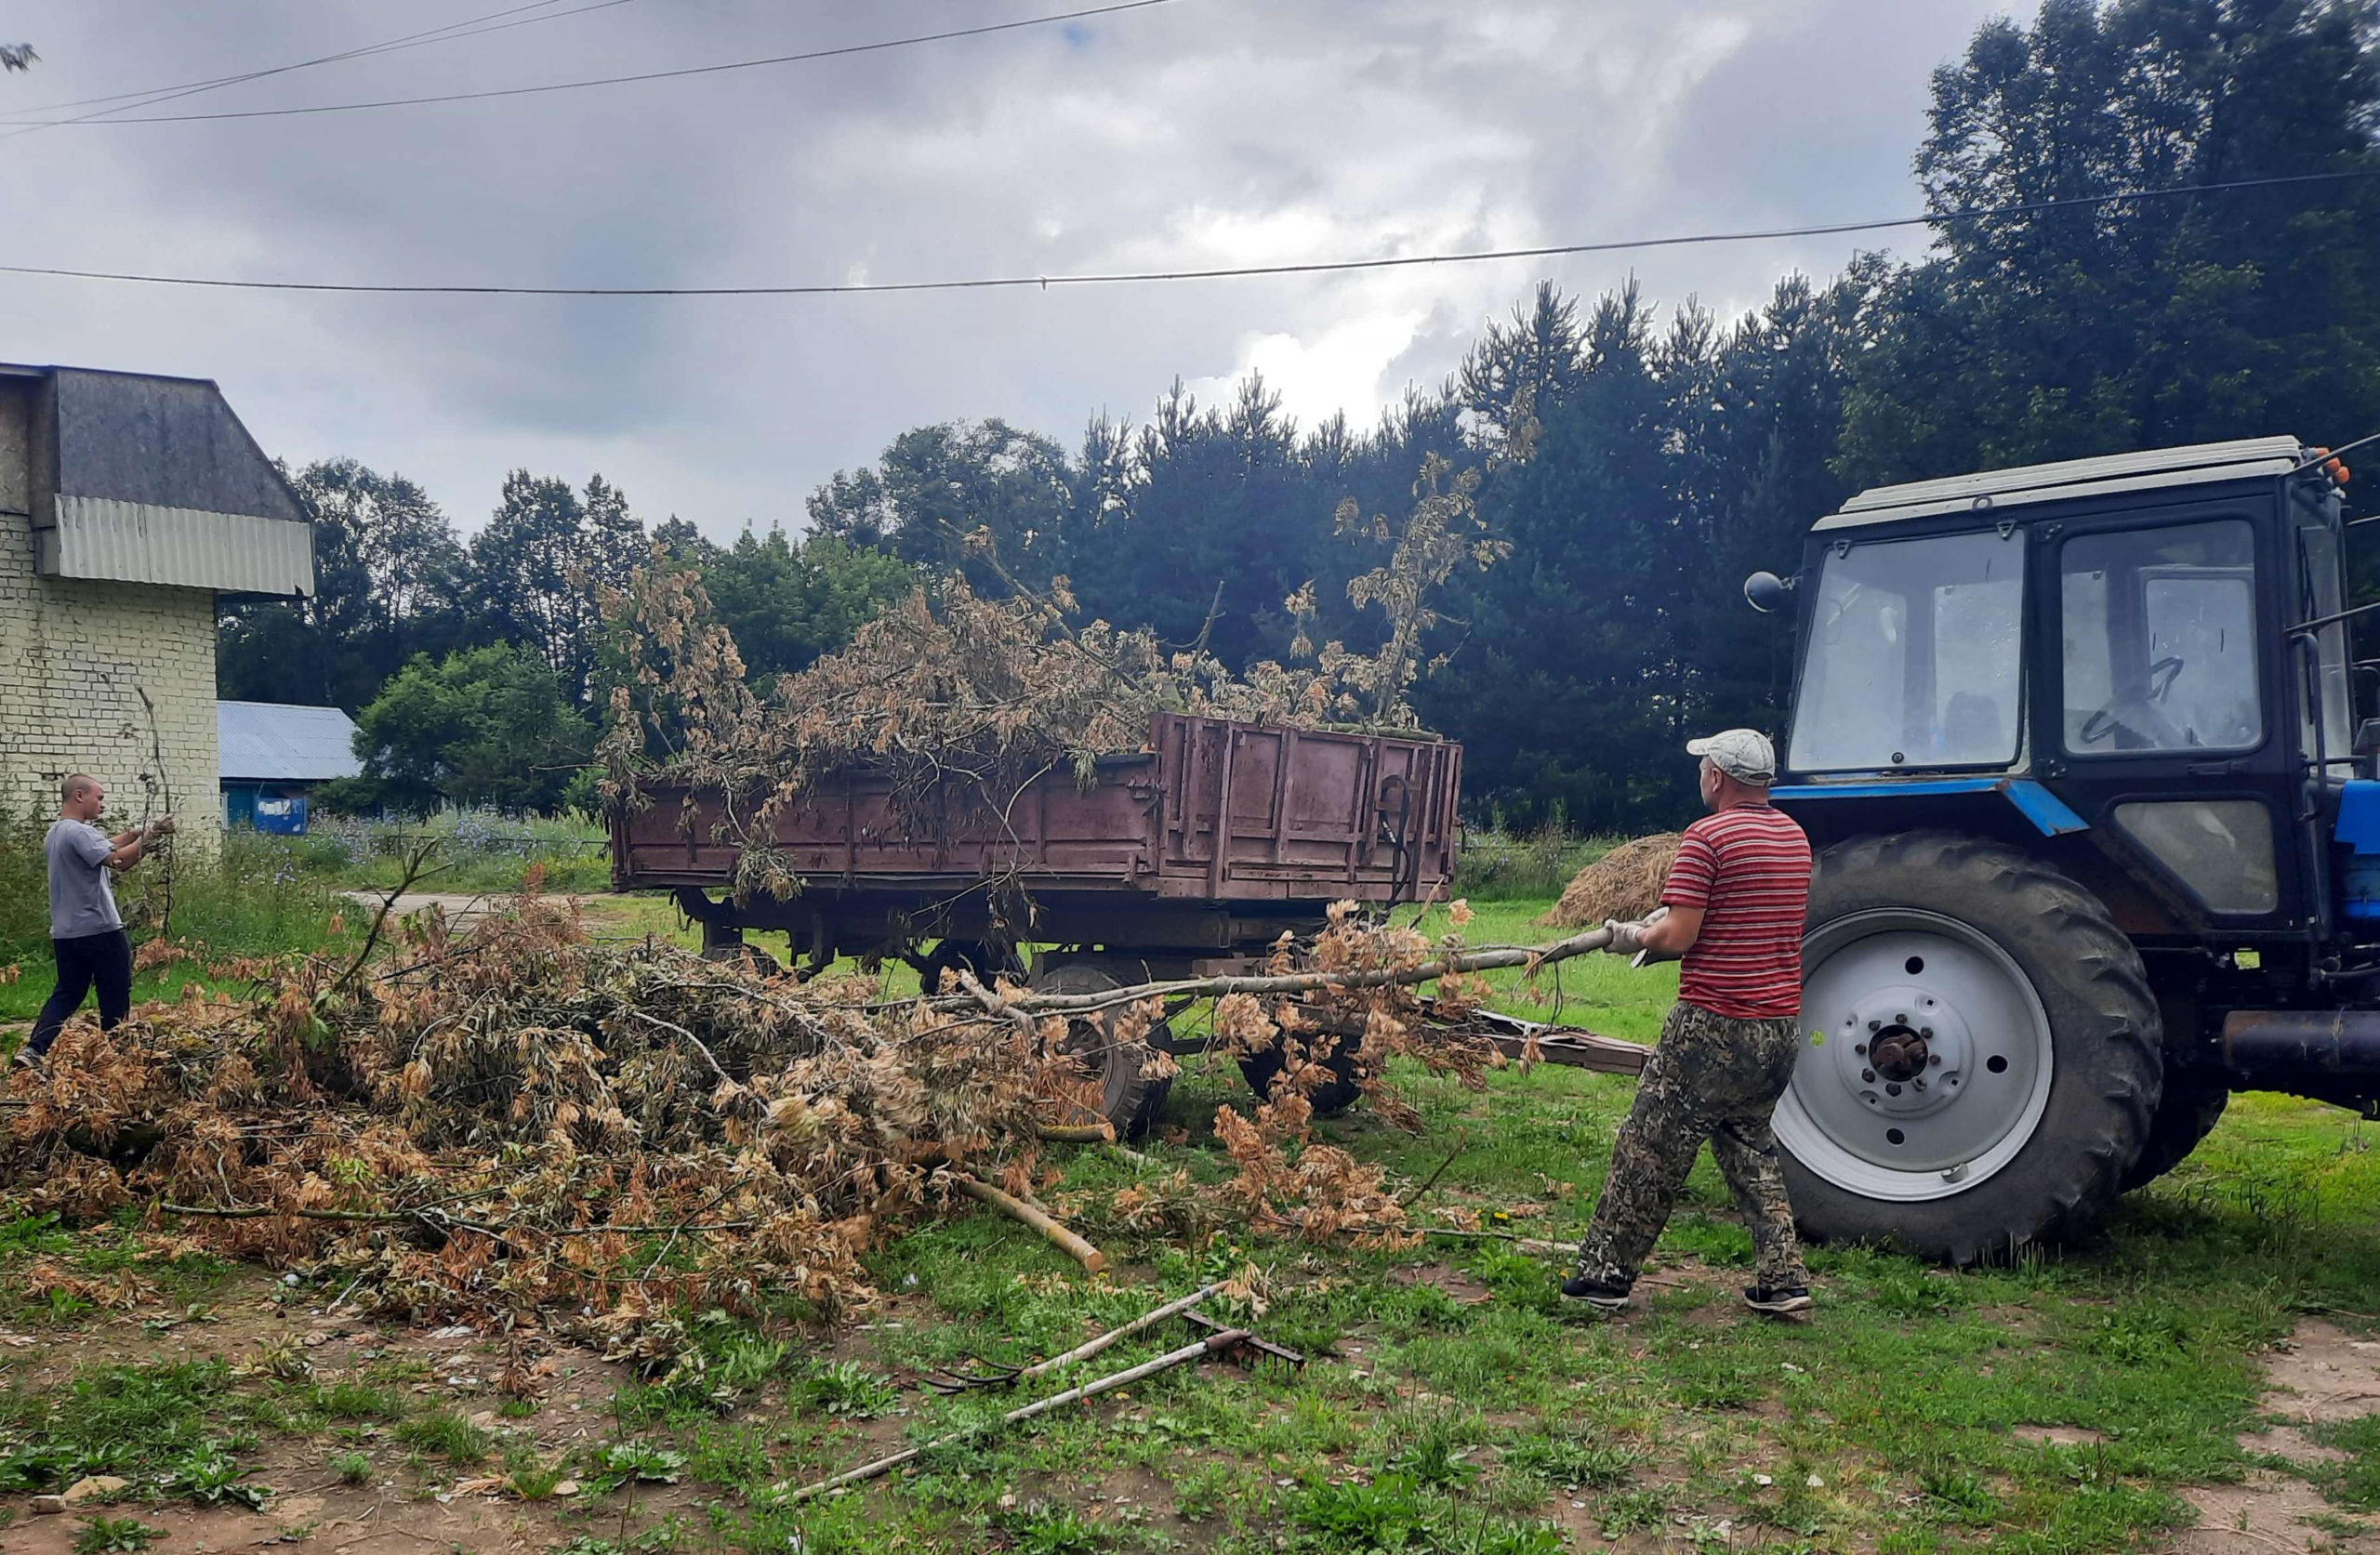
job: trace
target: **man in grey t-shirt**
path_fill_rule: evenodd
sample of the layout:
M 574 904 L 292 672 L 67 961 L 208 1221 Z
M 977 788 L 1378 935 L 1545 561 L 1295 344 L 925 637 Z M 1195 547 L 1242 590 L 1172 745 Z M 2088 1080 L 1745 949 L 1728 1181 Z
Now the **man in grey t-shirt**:
M 33 1064 L 46 1053 L 66 1021 L 96 986 L 102 1029 L 112 1029 L 129 1010 L 132 952 L 107 876 L 139 863 L 150 839 L 172 833 L 171 816 L 110 837 L 92 824 L 105 810 L 105 787 L 90 775 L 76 773 L 62 781 L 60 817 L 49 829 L 45 841 L 53 945 L 59 979 L 17 1061 L 20 1064 Z

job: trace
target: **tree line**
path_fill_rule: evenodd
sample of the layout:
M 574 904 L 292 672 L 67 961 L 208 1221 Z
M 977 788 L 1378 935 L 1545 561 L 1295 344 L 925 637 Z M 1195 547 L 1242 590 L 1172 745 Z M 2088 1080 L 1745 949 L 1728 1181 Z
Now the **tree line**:
M 1382 616 L 1350 600 L 1346 585 L 1381 566 L 1432 455 L 1478 472 L 1476 514 L 1510 552 L 1486 570 L 1456 569 L 1440 588 L 1414 704 L 1430 725 L 1466 745 L 1465 787 L 1478 817 L 1623 831 L 1675 822 L 1694 797 L 1678 743 L 1693 728 L 1779 724 L 1791 658 L 1790 624 L 1745 610 L 1739 581 L 1755 567 L 1791 571 L 1808 526 L 1862 486 L 2020 463 L 2283 431 L 2335 444 L 2380 428 L 2380 16 L 2372 0 L 2047 0 L 2030 22 L 1994 19 L 1934 75 L 1926 134 L 1913 159 L 1933 242 L 1912 259 L 1863 254 L 1828 283 L 1789 275 L 1757 310 L 1724 321 L 1688 298 L 1664 309 L 1633 282 L 1589 301 L 1543 284 L 1478 340 L 1448 382 L 1410 392 L 1374 427 L 1296 425 L 1258 376 L 1210 406 L 1174 385 L 1142 425 L 1096 417 L 1073 446 L 994 417 L 918 428 L 810 494 L 801 538 L 774 530 L 716 547 L 675 519 L 645 530 L 615 487 L 512 474 L 492 521 L 466 544 L 417 487 L 340 460 L 299 471 L 296 482 L 321 520 L 322 599 L 228 611 L 220 659 L 225 695 L 337 703 L 360 710 L 381 801 L 560 802 L 606 673 L 593 591 L 622 577 L 655 543 L 703 576 L 757 679 L 802 666 L 916 580 L 961 570 L 985 593 L 1068 580 L 1084 613 L 1206 646 L 1231 664 L 1289 656 L 1302 626 L 1287 601 L 1313 584 L 1313 635 L 1376 650 Z M 2255 186 L 2165 198 L 2138 191 L 2215 184 Z

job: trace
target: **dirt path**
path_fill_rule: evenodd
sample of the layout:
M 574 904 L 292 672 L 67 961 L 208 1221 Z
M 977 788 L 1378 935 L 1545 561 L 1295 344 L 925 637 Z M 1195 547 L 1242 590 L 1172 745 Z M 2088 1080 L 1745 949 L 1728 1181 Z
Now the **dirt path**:
M 2240 1484 L 2185 1487 L 2180 1493 L 2198 1511 L 2198 1522 L 2175 1541 L 2176 1555 L 2225 1555 L 2237 1550 L 2287 1555 L 2314 1551 L 2380 1553 L 2380 1534 L 2343 1534 L 2340 1524 L 2369 1522 L 2343 1514 L 2303 1476 L 2348 1460 L 2350 1455 L 2316 1443 L 2304 1429 L 2380 1413 L 2380 1340 L 2360 1338 L 2321 1320 L 2307 1320 L 2267 1361 L 2268 1390 L 2260 1403 L 2271 1424 L 2238 1438 L 2241 1450 L 2273 1458 L 2287 1466 L 2257 1468 Z
M 442 910 L 456 929 L 468 929 L 491 911 L 496 911 L 519 899 L 515 893 L 500 890 L 477 893 L 451 892 L 409 892 L 399 895 L 391 905 L 394 916 L 406 916 L 434 906 Z M 546 894 L 532 899 L 544 904 L 586 906 L 602 900 L 581 895 Z M 386 898 L 385 893 L 367 890 L 350 890 L 340 894 L 370 910 L 377 910 Z

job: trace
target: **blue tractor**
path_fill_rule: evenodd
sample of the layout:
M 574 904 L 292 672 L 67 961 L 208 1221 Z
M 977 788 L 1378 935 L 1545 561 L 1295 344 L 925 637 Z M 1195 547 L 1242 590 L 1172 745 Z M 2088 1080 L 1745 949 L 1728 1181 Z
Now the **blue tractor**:
M 2325 451 L 2277 437 L 1995 471 L 1868 491 L 1817 523 L 1792 579 L 1757 573 L 1745 586 L 1755 608 L 1793 611 L 1798 625 L 1794 702 L 1775 799 L 1808 831 L 1818 856 L 1805 947 L 1805 1048 L 1775 1118 L 1796 1211 L 1816 1237 L 1887 1242 L 1953 1263 L 1992 1260 L 2080 1226 L 2188 1155 L 2240 1088 L 2283 1091 L 2380 1114 L 2380 724 L 2355 726 L 2343 506 L 2347 469 Z

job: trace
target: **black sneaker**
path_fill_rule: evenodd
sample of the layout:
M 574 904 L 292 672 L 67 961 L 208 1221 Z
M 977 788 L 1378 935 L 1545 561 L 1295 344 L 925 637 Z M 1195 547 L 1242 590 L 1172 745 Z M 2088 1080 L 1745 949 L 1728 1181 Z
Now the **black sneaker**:
M 10 1068 L 14 1071 L 29 1072 L 38 1075 L 43 1073 L 41 1058 L 27 1048 L 20 1047 L 10 1061 Z
M 1755 1286 L 1745 1288 L 1743 1295 L 1746 1304 L 1752 1310 L 1765 1313 L 1785 1314 L 1809 1311 L 1814 1304 L 1810 1292 L 1805 1285 L 1787 1285 L 1776 1287 Z
M 1579 1272 L 1565 1281 L 1561 1288 L 1563 1298 L 1605 1310 L 1618 1310 L 1625 1307 L 1631 1298 L 1632 1283 L 1607 1280 Z

